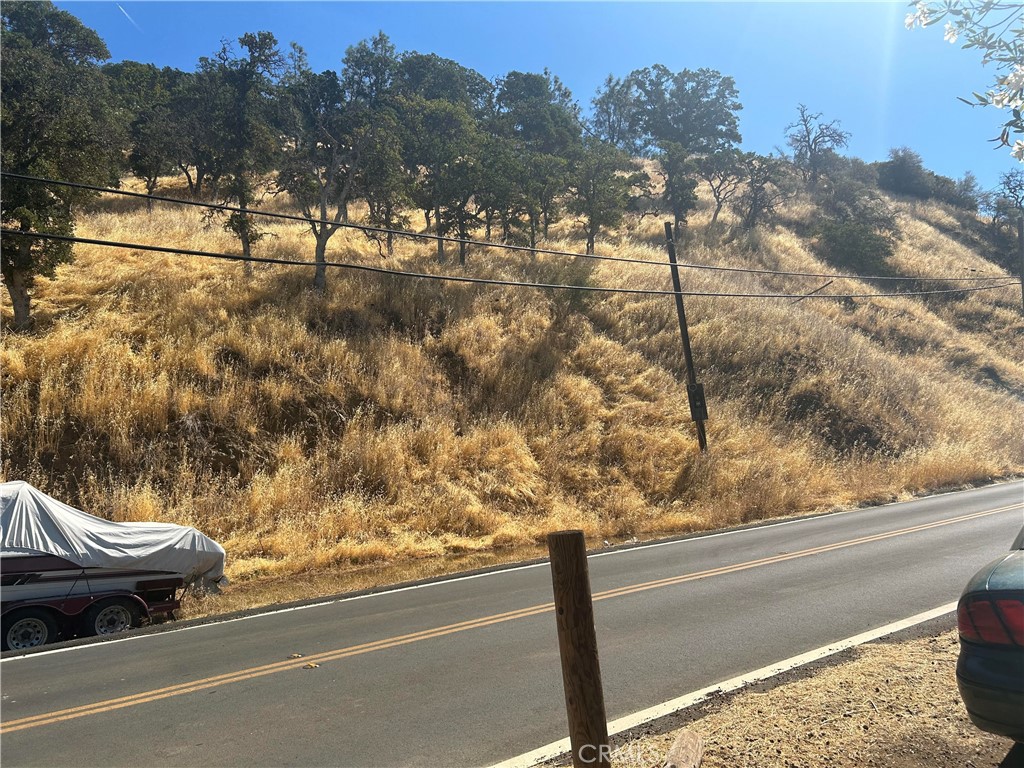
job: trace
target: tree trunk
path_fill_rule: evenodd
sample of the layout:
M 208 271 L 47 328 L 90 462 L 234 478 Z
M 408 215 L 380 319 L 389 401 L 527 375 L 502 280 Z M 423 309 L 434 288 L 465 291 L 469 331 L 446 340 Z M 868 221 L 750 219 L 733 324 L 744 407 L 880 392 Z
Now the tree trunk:
M 531 214 L 529 217 L 530 231 L 530 248 L 536 248 L 537 244 L 537 217 Z
M 438 238 L 436 242 L 437 244 L 437 261 L 442 264 L 446 261 L 444 246 L 444 241 L 442 240 L 440 207 L 436 205 L 434 212 L 434 219 L 435 219 Z
M 595 251 L 596 232 L 588 229 L 587 233 L 586 254 L 593 255 Z
M 423 211 L 425 222 L 425 231 L 429 231 L 431 228 L 431 213 L 429 209 L 424 209 Z
M 469 233 L 464 228 L 460 227 L 459 234 L 460 238 L 459 249 L 459 260 L 460 266 L 465 266 L 466 262 L 466 256 L 468 244 L 465 241 L 469 238 Z
M 489 209 L 485 214 L 485 240 L 490 241 L 492 232 L 492 222 L 493 212 Z
M 386 247 L 388 255 L 391 258 L 394 254 L 394 235 L 390 228 L 386 235 Z
M 756 209 L 750 208 L 747 212 L 743 220 L 742 227 L 745 230 L 751 230 L 756 224 L 758 216 Z
M 4 271 L 4 280 L 11 298 L 14 312 L 13 331 L 26 331 L 32 328 L 31 308 L 31 298 L 28 290 L 28 286 L 30 277 L 28 272 L 20 269 L 9 268 Z M 27 238 L 22 238 L 27 246 L 31 246 L 31 241 Z
M 157 184 L 157 178 L 155 177 L 145 179 L 146 184 L 147 194 L 150 196 L 154 195 Z M 151 216 L 153 209 L 153 202 L 151 198 L 147 198 L 147 213 Z
M 253 273 L 252 262 L 248 260 L 251 258 L 251 247 L 248 230 L 248 216 L 243 212 L 244 225 L 239 235 L 242 247 L 243 263 L 243 274 L 247 277 L 251 277 Z
M 197 194 L 194 180 L 186 165 L 178 163 L 178 166 L 184 174 L 186 178 L 190 196 L 194 201 L 197 197 Z
M 321 294 L 325 293 L 327 288 L 326 271 L 326 259 L 325 255 L 329 234 L 325 234 L 324 229 L 322 229 L 316 236 L 315 259 L 316 264 L 313 285 L 314 291 Z
M 713 214 L 712 218 L 710 222 L 709 227 L 713 227 L 715 224 L 723 207 L 723 202 L 717 202 Z
M 193 195 L 195 199 L 201 199 L 203 192 L 204 182 L 210 180 L 210 175 L 206 166 L 198 163 L 196 165 L 196 173 L 195 184 L 193 190 Z

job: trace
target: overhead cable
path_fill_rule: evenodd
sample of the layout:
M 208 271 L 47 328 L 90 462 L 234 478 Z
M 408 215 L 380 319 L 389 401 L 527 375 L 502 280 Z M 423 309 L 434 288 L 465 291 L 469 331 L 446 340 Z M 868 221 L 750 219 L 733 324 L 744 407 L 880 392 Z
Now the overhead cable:
M 676 295 L 715 298 L 779 299 L 816 298 L 843 299 L 937 295 L 959 293 L 968 293 L 1019 285 L 1016 281 L 977 287 L 923 291 L 911 291 L 892 293 L 836 294 L 772 294 L 658 290 L 564 284 L 555 284 L 489 279 L 393 270 L 365 265 L 327 261 L 319 263 L 299 260 L 249 256 L 145 244 L 110 241 L 51 233 L 25 231 L 9 228 L 0 228 L 0 234 L 143 251 L 202 257 L 231 261 L 306 267 L 321 266 L 395 276 L 449 282 L 542 289 L 556 289 L 631 295 L 670 296 Z
M 13 179 L 50 184 L 155 201 L 298 222 L 331 226 L 378 234 L 388 234 L 399 237 L 538 254 L 661 267 L 669 266 L 668 262 L 591 254 L 498 243 L 488 241 L 456 238 L 440 235 L 392 229 L 262 210 L 223 204 L 181 199 L 65 181 L 0 171 L 0 175 Z M 805 272 L 735 267 L 679 262 L 677 266 L 684 269 L 774 276 L 871 281 L 910 282 L 932 281 L 947 282 L 978 282 L 1007 279 L 1005 275 L 965 277 L 917 277 Z

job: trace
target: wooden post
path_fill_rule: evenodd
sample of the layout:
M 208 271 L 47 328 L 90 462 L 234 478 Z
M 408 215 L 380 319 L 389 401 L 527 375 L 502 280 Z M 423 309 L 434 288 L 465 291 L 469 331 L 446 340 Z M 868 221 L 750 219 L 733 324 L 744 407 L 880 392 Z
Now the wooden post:
M 610 751 L 599 663 L 585 543 L 582 531 L 563 531 L 549 534 L 548 541 L 558 636 L 573 763 L 575 768 L 610 767 Z

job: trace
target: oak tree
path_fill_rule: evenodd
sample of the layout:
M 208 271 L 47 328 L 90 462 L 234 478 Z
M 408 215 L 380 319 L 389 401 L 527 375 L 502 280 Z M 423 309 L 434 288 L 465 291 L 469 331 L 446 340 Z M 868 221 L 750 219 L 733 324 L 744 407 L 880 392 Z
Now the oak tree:
M 822 175 L 826 174 L 830 160 L 835 156 L 836 150 L 846 147 L 850 138 L 850 133 L 842 130 L 838 120 L 824 121 L 821 113 L 812 113 L 804 104 L 798 104 L 798 118 L 786 127 L 786 138 L 788 146 L 793 150 L 793 163 L 800 172 L 805 182 L 812 191 L 816 188 Z
M 631 195 L 646 179 L 646 174 L 637 168 L 635 162 L 625 153 L 613 146 L 594 137 L 587 137 L 570 175 L 572 193 L 568 204 L 569 210 L 578 217 L 586 238 L 586 254 L 594 254 L 596 238 L 603 228 L 618 226 L 621 221 L 629 203 Z
M 735 146 L 740 140 L 737 113 L 741 108 L 733 79 L 711 69 L 683 70 L 675 74 L 661 64 L 630 73 L 629 79 L 638 96 L 635 123 L 639 131 L 638 144 L 649 155 L 662 161 L 662 171 L 665 177 L 666 200 L 673 215 L 676 230 L 680 229 L 693 205 L 692 185 L 687 181 L 690 171 L 687 161 L 693 156 L 712 154 Z
M 284 63 L 273 33 L 263 32 L 243 34 L 238 41 L 245 54 L 239 55 L 226 42 L 214 58 L 200 58 L 200 69 L 219 79 L 222 85 L 219 93 L 223 108 L 215 113 L 219 140 L 216 145 L 223 159 L 226 179 L 221 191 L 222 201 L 241 209 L 228 214 L 223 228 L 238 237 L 245 259 L 251 256 L 251 246 L 265 235 L 248 210 L 268 191 L 267 175 L 277 163 L 280 145 L 274 119 L 276 82 Z M 251 264 L 247 260 L 244 265 L 247 275 L 251 270 Z
M 0 79 L 0 131 L 2 135 L 2 168 L 8 172 L 104 186 L 117 183 L 124 137 L 114 117 L 107 85 L 98 65 L 110 55 L 101 38 L 69 13 L 56 8 L 49 2 L 5 2 L 0 8 L 3 75 Z M 75 208 L 94 194 L 84 190 L 6 178 L 0 188 L 0 218 L 4 226 L 27 231 L 72 235 L 75 227 Z M 58 266 L 73 260 L 72 246 L 69 242 L 16 236 L 3 238 L 0 248 L 0 267 L 13 304 L 15 329 L 28 329 L 31 324 L 31 289 L 36 276 L 53 277 Z

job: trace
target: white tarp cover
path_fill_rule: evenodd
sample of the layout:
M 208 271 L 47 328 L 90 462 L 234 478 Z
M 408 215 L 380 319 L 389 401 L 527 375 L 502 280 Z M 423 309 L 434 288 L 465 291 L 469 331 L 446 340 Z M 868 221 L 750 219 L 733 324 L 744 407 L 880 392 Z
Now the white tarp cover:
M 219 544 L 193 528 L 169 523 L 118 523 L 102 519 L 69 506 L 45 494 L 23 481 L 0 483 L 0 526 L 2 530 L 2 551 L 10 553 L 28 551 L 59 556 L 84 567 L 94 567 L 168 571 L 181 574 L 188 583 L 199 582 L 210 588 L 223 578 L 225 551 Z

